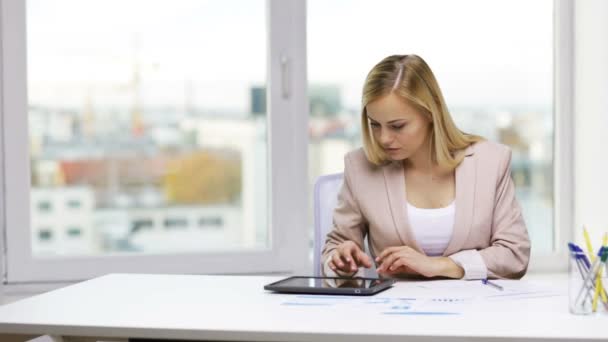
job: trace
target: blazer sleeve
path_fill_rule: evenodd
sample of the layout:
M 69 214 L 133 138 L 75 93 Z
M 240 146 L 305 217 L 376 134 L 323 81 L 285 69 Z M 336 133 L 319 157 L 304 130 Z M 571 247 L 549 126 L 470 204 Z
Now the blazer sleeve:
M 356 186 L 353 173 L 354 171 L 350 162 L 348 153 L 344 159 L 344 179 L 343 184 L 339 192 L 337 204 L 333 214 L 333 228 L 327 236 L 322 252 L 322 269 L 326 274 L 328 269 L 327 264 L 328 259 L 332 254 L 338 245 L 345 241 L 349 240 L 355 242 L 364 251 L 364 238 L 367 233 L 367 224 L 366 220 L 362 214 L 360 207 L 354 195 L 353 186 Z
M 523 217 L 521 208 L 515 197 L 515 189 L 510 170 L 511 150 L 506 148 L 499 171 L 493 214 L 490 246 L 479 251 L 482 258 L 487 268 L 488 277 L 495 278 L 510 278 L 519 279 L 526 273 L 529 261 L 531 246 L 526 226 Z

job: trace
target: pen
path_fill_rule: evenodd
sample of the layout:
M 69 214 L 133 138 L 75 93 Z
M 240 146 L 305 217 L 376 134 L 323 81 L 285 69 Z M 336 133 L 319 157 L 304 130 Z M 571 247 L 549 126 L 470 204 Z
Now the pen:
M 599 279 L 600 279 L 599 285 L 600 283 L 601 290 L 600 294 L 603 302 L 604 302 L 605 305 L 608 304 L 608 295 L 607 297 L 606 292 L 604 289 L 604 285 L 602 282 L 602 278 L 600 275 Z M 603 239 L 602 244 L 605 251 L 607 251 L 608 249 L 608 233 L 605 233 Z
M 589 254 L 589 258 L 592 263 L 595 261 L 595 256 L 593 252 L 593 249 L 591 241 L 587 230 L 585 226 L 583 224 L 583 234 L 584 238 L 587 248 Z M 598 286 L 601 286 L 603 290 L 603 286 L 601 283 L 601 278 L 598 277 L 596 283 L 595 281 L 596 291 Z M 596 312 L 597 300 L 595 297 L 594 299 L 593 312 Z M 600 291 L 603 293 L 602 300 L 605 304 L 607 299 L 604 293 L 604 291 Z M 600 247 L 600 255 L 602 250 Z
M 590 268 L 589 262 L 586 256 L 580 247 L 573 243 L 567 243 L 571 254 L 571 258 L 575 261 L 581 277 L 584 283 Z M 592 300 L 591 295 L 594 289 L 592 284 L 582 286 L 587 288 L 587 293 L 586 291 L 585 299 L 590 298 L 588 299 Z
M 600 250 L 601 254 L 601 258 L 596 258 L 585 278 L 583 281 L 583 286 L 580 291 L 576 299 L 576 303 L 580 303 L 581 297 L 584 293 L 587 288 L 587 294 L 590 294 L 589 286 L 594 287 L 594 280 L 598 273 L 598 271 L 601 266 L 606 264 L 606 260 L 608 257 L 608 250 L 604 251 L 603 246 Z
M 486 278 L 487 279 L 482 279 L 482 282 L 483 284 L 491 286 L 501 291 L 503 291 L 504 290 L 502 286 L 490 281 Z
M 597 277 L 597 281 L 595 283 L 595 287 L 599 287 L 599 294 L 605 306 L 608 308 L 608 297 L 605 290 L 602 282 L 601 277 Z M 587 248 L 589 253 L 589 257 L 592 263 L 596 257 L 593 253 L 593 249 L 589 235 L 586 227 L 583 227 L 583 233 Z M 597 257 L 601 257 L 602 249 L 606 243 L 608 238 L 605 233 L 602 243 L 602 246 L 600 246 L 600 250 L 598 253 Z M 585 255 L 584 261 L 586 264 L 590 264 Z M 582 252 L 579 246 L 573 245 L 577 248 Z M 594 303 L 596 300 L 594 297 Z
M 601 281 L 602 274 L 602 270 L 601 265 L 596 276 L 595 292 L 593 297 L 592 306 L 592 311 L 596 313 L 598 298 L 600 297 L 600 293 L 604 294 L 603 289 L 603 285 Z M 608 250 L 605 250 L 605 248 L 603 245 L 600 250 L 600 253 L 604 254 L 608 254 Z M 604 264 L 606 259 L 602 254 L 602 262 L 604 262 Z M 606 238 L 605 236 L 603 243 L 604 244 L 606 244 Z

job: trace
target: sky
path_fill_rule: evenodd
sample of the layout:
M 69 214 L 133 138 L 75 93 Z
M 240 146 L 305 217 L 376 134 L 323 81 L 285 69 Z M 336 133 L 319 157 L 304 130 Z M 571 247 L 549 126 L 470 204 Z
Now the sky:
M 308 47 L 309 77 L 311 81 L 328 82 L 338 79 L 354 88 L 348 92 L 347 102 L 360 101 L 360 89 L 366 75 L 375 64 L 388 55 L 414 53 L 424 58 L 433 70 L 443 90 L 447 102 L 452 104 L 531 103 L 541 104 L 550 102 L 552 94 L 553 18 L 553 5 L 551 0 L 532 1 L 462 0 L 455 1 L 443 0 L 408 1 L 398 0 L 366 1 L 342 0 L 338 1 L 308 0 Z
M 212 107 L 237 107 L 246 109 L 249 102 L 249 86 L 265 84 L 266 64 L 266 3 L 262 0 L 229 0 L 215 1 L 193 0 L 29 0 L 27 4 L 28 56 L 28 72 L 30 83 L 30 99 L 42 102 L 81 102 L 87 93 L 95 101 L 131 101 L 110 94 L 125 93 L 132 79 L 134 59 L 139 61 L 141 76 L 148 86 L 142 95 L 146 104 L 184 102 L 184 89 L 188 86 L 196 104 Z M 553 2 L 549 0 L 526 1 L 468 0 L 429 0 L 423 1 L 401 0 L 309 0 L 307 15 L 308 83 L 336 84 L 342 88 L 345 105 L 358 109 L 361 87 L 365 76 L 372 66 L 387 55 L 415 53 L 423 57 L 434 71 L 449 105 L 551 105 L 552 88 Z M 66 87 L 51 87 L 60 79 Z

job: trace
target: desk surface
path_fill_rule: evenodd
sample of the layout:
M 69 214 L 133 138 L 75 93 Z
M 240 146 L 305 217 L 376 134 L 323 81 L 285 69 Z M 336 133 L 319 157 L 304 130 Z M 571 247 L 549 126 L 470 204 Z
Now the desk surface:
M 451 281 L 433 282 L 435 298 L 461 298 L 462 302 L 445 310 L 454 314 L 443 314 L 436 309 L 441 303 L 428 301 L 426 306 L 418 304 L 418 311 L 401 305 L 426 290 L 424 282 L 399 282 L 392 288 L 373 297 L 325 297 L 265 293 L 262 286 L 279 278 L 273 277 L 173 275 L 112 274 L 32 297 L 0 307 L 0 333 L 115 337 L 163 338 L 201 340 L 296 341 L 402 341 L 404 336 L 409 337 L 408 341 L 465 340 L 480 338 L 484 340 L 526 340 L 539 338 L 549 340 L 608 340 L 608 313 L 584 317 L 569 315 L 567 303 L 567 278 L 563 275 L 550 275 L 531 277 L 518 282 L 514 281 L 513 286 L 546 286 L 552 290 L 543 294 L 521 294 L 507 300 L 503 293 L 496 290 L 496 296 L 492 296 L 491 286 L 479 287 L 479 282 Z M 471 289 L 484 298 L 465 298 Z M 507 290 L 512 283 L 504 283 Z

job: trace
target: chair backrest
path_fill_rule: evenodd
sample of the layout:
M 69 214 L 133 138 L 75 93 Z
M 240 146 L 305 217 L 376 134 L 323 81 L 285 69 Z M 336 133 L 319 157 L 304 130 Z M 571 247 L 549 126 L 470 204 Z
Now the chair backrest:
M 315 276 L 321 276 L 321 271 L 320 265 L 321 263 L 321 250 L 324 244 L 327 235 L 333 227 L 333 211 L 337 204 L 337 196 L 343 182 L 343 173 L 339 173 L 320 176 L 315 182 L 314 191 L 314 244 L 314 252 L 313 256 L 314 268 L 314 272 Z
M 314 236 L 314 253 L 313 257 L 314 267 L 314 272 L 315 276 L 321 276 L 321 251 L 326 239 L 326 237 L 333 227 L 333 213 L 337 203 L 339 191 L 343 183 L 343 173 L 331 174 L 321 176 L 316 180 L 314 188 L 314 223 L 315 227 Z M 372 267 L 363 271 L 363 276 L 368 277 L 377 277 L 375 264 L 372 261 Z M 364 249 L 367 254 L 370 255 L 367 236 L 364 239 Z

